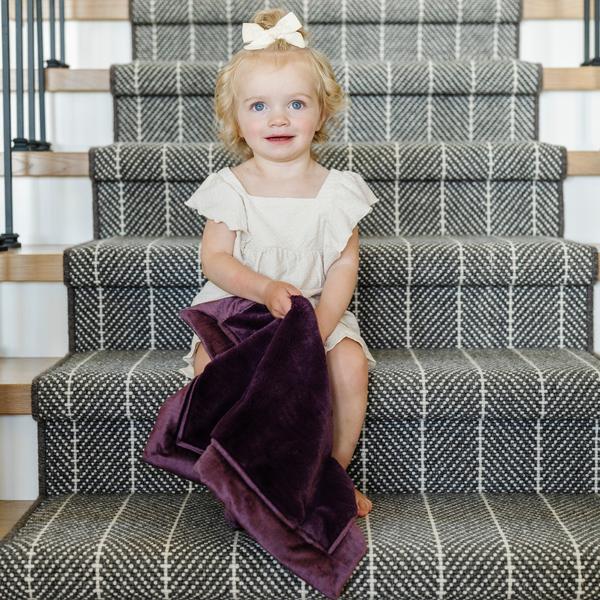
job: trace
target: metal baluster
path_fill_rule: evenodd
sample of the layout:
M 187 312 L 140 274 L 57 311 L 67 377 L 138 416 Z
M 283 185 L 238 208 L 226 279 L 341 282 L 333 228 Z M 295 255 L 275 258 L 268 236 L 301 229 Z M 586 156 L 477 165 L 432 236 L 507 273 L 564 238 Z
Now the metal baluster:
M 24 135 L 24 97 L 23 74 L 23 33 L 22 0 L 15 0 L 15 15 L 16 37 L 16 92 L 17 114 L 17 136 L 13 141 L 13 151 L 24 151 L 28 150 L 28 142 Z
M 594 19 L 595 41 L 595 55 L 590 64 L 593 66 L 600 66 L 600 0 L 595 0 L 594 5 L 594 12 L 595 10 Z
M 60 0 L 63 7 L 61 20 L 60 25 L 60 34 L 61 52 L 62 56 L 60 61 L 56 59 L 56 30 L 55 7 L 55 0 L 49 0 L 50 42 L 50 59 L 46 63 L 47 68 L 66 68 L 69 66 L 64 64 L 64 0 Z
M 11 131 L 11 108 L 10 85 L 9 28 L 9 0 L 1 0 L 2 36 L 2 61 L 3 95 L 4 157 L 4 179 L 5 201 L 5 225 L 6 233 L 0 236 L 0 250 L 6 250 L 10 248 L 17 248 L 21 245 L 17 240 L 18 234 L 13 233 L 12 192 L 12 173 L 11 152 L 12 148 Z
M 584 61 L 581 66 L 588 66 L 590 63 L 590 58 L 589 45 L 590 41 L 589 37 L 590 17 L 590 0 L 584 0 Z
M 28 136 L 28 150 L 37 150 L 36 131 L 35 100 L 35 70 L 34 31 L 34 4 L 33 0 L 27 0 L 27 25 L 28 57 L 27 63 L 28 65 L 28 110 L 29 117 Z
M 68 68 L 70 65 L 66 64 L 65 53 L 65 19 L 64 0 L 59 0 L 59 19 L 60 41 L 60 63 L 62 68 Z
M 43 54 L 43 27 L 42 0 L 36 0 L 37 39 L 38 47 L 38 90 L 39 106 L 40 128 L 40 139 L 37 145 L 37 150 L 42 151 L 46 151 L 50 150 L 50 145 L 46 140 L 45 103 L 45 74 Z
M 594 0 L 594 57 L 590 59 L 590 31 L 591 9 L 590 11 L 591 0 L 584 0 L 584 61 L 581 66 L 600 66 L 600 0 Z

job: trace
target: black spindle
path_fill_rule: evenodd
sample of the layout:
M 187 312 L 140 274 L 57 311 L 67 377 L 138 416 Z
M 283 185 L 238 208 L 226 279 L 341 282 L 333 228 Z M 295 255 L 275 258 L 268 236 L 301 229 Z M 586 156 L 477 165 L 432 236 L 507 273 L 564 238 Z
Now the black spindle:
M 1 0 L 2 38 L 2 61 L 3 95 L 4 159 L 4 179 L 5 201 L 5 227 L 6 233 L 0 236 L 0 250 L 6 250 L 10 248 L 17 248 L 21 245 L 17 240 L 18 234 L 13 233 L 12 191 L 11 136 L 11 113 L 10 80 L 9 33 L 9 0 Z
M 600 0 L 595 0 L 594 5 L 594 19 L 595 41 L 595 55 L 590 64 L 593 66 L 600 66 Z
M 589 45 L 590 41 L 589 37 L 590 17 L 590 0 L 584 0 L 584 61 L 581 66 L 588 66 L 590 63 L 590 58 Z
M 59 7 L 60 31 L 60 36 L 61 52 L 62 56 L 60 61 L 56 59 L 56 30 L 55 7 L 55 0 L 49 0 L 50 42 L 50 57 L 46 64 L 47 68 L 66 68 L 69 66 L 64 63 L 64 0 L 61 0 L 62 12 L 61 12 Z
M 24 96 L 23 73 L 23 27 L 22 0 L 15 0 L 15 15 L 16 37 L 16 95 L 17 117 L 17 136 L 13 141 L 13 151 L 24 151 L 28 150 L 28 142 L 24 135 Z
M 50 150 L 50 145 L 46 140 L 45 102 L 45 74 L 43 54 L 44 49 L 43 44 L 43 27 L 42 0 L 36 0 L 37 39 L 38 49 L 38 91 L 39 107 L 40 129 L 40 139 L 37 146 L 37 150 L 42 151 Z
M 28 58 L 27 62 L 28 68 L 28 114 L 29 118 L 28 129 L 28 150 L 36 150 L 38 146 L 36 139 L 35 93 L 35 54 L 34 19 L 34 0 L 27 0 L 27 28 Z
M 594 0 L 594 57 L 590 59 L 590 32 L 591 10 L 591 0 L 584 0 L 584 61 L 581 66 L 600 66 L 600 0 Z
M 65 53 L 65 19 L 64 0 L 59 0 L 59 20 L 60 42 L 60 66 L 63 68 L 68 68 L 70 65 L 66 64 Z

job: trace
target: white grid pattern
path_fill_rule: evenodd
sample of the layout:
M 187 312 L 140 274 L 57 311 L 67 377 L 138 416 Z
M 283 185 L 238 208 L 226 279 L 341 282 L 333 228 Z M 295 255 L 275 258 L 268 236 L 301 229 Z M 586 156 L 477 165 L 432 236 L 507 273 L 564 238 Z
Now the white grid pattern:
M 105 543 L 111 530 L 126 507 L 132 495 L 131 492 L 126 498 L 104 533 L 98 545 L 94 558 L 94 563 L 90 566 L 94 569 L 95 575 L 93 579 L 95 583 L 95 589 L 94 591 L 98 600 L 102 600 L 102 583 L 103 577 L 101 576 L 103 549 Z
M 173 537 L 180 519 L 191 494 L 190 490 L 185 497 L 167 538 L 163 555 L 164 560 L 162 565 L 163 575 L 160 579 L 162 580 L 164 585 L 163 590 L 164 600 L 170 600 L 169 596 L 172 593 L 170 587 L 170 582 L 172 579 L 169 575 L 169 569 L 172 565 L 169 562 L 169 556 L 172 554 L 170 550 Z
M 33 572 L 34 564 L 33 559 L 36 553 L 35 548 L 38 543 L 48 529 L 63 510 L 74 494 L 70 494 L 56 512 L 40 531 L 35 538 L 29 550 L 27 551 L 28 561 L 25 566 L 27 573 L 25 580 L 27 584 L 27 589 L 29 600 L 36 600 L 33 589 L 32 584 L 34 580 L 33 577 Z
M 562 521 L 557 513 L 543 494 L 538 493 L 539 497 L 543 500 L 569 539 L 574 549 L 575 565 L 575 569 L 577 573 L 577 587 L 575 599 L 580 600 L 583 592 L 583 578 L 582 571 L 583 569 L 580 551 L 575 539 L 571 533 Z

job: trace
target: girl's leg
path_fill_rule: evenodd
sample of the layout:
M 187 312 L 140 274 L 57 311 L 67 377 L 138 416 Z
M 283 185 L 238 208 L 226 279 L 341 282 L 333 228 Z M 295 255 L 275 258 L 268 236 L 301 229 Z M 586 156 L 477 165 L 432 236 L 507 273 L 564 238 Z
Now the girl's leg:
M 344 338 L 326 353 L 333 410 L 334 438 L 332 455 L 346 470 L 353 455 L 361 433 L 367 406 L 368 364 L 364 351 L 358 342 L 349 338 Z M 358 516 L 365 516 L 372 509 L 372 503 L 360 491 L 355 490 L 357 500 Z
M 198 343 L 196 347 L 197 351 L 196 352 L 194 364 L 194 376 L 196 376 L 203 372 L 204 369 L 211 359 L 201 343 Z

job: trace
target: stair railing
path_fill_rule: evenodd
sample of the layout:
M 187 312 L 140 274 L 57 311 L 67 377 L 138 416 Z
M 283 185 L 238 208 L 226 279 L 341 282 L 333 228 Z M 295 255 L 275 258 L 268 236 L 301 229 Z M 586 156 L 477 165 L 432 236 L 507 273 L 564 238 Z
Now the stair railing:
M 9 0 L 1 0 L 2 36 L 2 53 L 3 113 L 4 135 L 3 143 L 4 155 L 5 233 L 0 236 L 0 251 L 22 246 L 18 241 L 19 235 L 13 232 L 12 156 L 14 151 L 51 151 L 51 145 L 46 138 L 45 83 L 45 68 L 69 68 L 65 61 L 64 0 L 59 0 L 59 22 L 60 60 L 56 60 L 56 35 L 55 0 L 49 0 L 50 42 L 50 59 L 44 64 L 43 23 L 42 0 L 27 0 L 27 65 L 28 137 L 25 136 L 23 47 L 23 0 L 15 0 L 16 50 L 16 85 L 17 135 L 15 139 L 11 139 L 11 86 L 9 20 Z M 39 139 L 36 139 L 36 107 L 35 94 L 36 90 L 35 73 L 36 63 L 38 74 L 37 88 L 38 92 Z
M 581 66 L 600 66 L 600 0 L 594 0 L 594 57 L 590 59 L 590 21 L 591 12 L 590 8 L 591 0 L 584 0 L 584 61 Z

